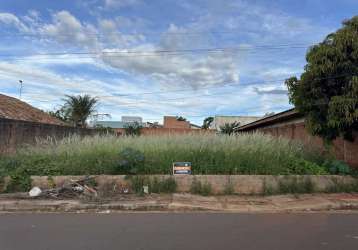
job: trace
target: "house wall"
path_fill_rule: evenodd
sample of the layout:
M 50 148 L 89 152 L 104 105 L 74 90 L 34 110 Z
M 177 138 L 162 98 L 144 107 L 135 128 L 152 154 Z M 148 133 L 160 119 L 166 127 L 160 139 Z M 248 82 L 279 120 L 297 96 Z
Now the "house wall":
M 58 125 L 47 124 L 15 120 L 7 119 L 0 118 L 0 154 L 8 153 L 12 153 L 16 151 L 16 148 L 24 144 L 34 144 L 37 138 L 43 138 L 52 137 L 60 139 L 72 134 L 77 134 L 83 136 L 88 135 L 92 135 L 96 133 L 96 131 L 91 129 L 84 129 Z
M 323 141 L 320 137 L 310 135 L 305 126 L 304 119 L 300 118 L 299 119 L 295 119 L 284 122 L 280 122 L 276 124 L 269 126 L 264 126 L 256 129 L 255 131 L 262 132 L 266 134 L 270 134 L 277 137 L 281 136 L 289 139 L 301 141 L 305 144 L 309 145 L 313 145 L 323 151 L 325 149 Z M 333 141 L 333 151 L 337 159 L 344 161 L 348 164 L 354 167 L 358 167 L 358 131 L 354 131 L 357 139 L 353 142 L 346 141 L 342 138 L 338 138 Z
M 242 126 L 255 121 L 261 119 L 261 117 L 247 116 L 215 116 L 213 121 L 210 127 L 211 129 L 215 129 L 219 131 L 221 126 L 225 125 L 225 123 L 230 123 L 239 122 L 241 127 Z
M 164 122 L 163 126 L 164 128 L 177 129 L 190 129 L 190 123 L 187 121 L 178 121 L 176 117 L 168 116 L 164 116 Z

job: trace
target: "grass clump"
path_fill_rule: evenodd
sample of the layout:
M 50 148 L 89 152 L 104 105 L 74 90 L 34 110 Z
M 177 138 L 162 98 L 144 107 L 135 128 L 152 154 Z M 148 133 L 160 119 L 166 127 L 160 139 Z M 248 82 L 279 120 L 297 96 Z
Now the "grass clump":
M 332 184 L 328 186 L 328 188 L 324 191 L 327 193 L 354 193 L 358 192 L 358 179 L 356 178 L 352 181 L 354 182 L 347 183 L 337 178 L 332 178 Z
M 224 187 L 223 194 L 226 195 L 231 195 L 235 193 L 234 187 L 233 183 L 229 180 L 225 185 Z
M 315 186 L 313 182 L 310 177 L 306 176 L 283 176 L 278 180 L 277 185 L 278 186 L 274 187 L 268 183 L 267 182 L 265 178 L 263 181 L 263 189 L 262 194 L 265 195 L 287 194 L 301 194 L 314 193 L 316 190 Z
M 169 178 L 162 180 L 157 179 L 159 178 L 154 178 L 150 183 L 149 189 L 151 193 L 175 193 L 177 188 L 177 184 L 174 178 Z
M 292 176 L 288 177 L 285 177 L 278 182 L 278 193 L 281 194 L 289 194 L 287 193 L 294 194 L 312 193 L 316 190 L 312 181 L 309 177 L 303 177 L 303 178 L 295 176 L 291 177 Z
M 39 141 L 36 145 L 20 149 L 16 155 L 8 156 L 0 156 L 0 169 L 9 174 L 16 169 L 28 169 L 30 175 L 87 175 L 110 174 L 134 174 L 138 175 L 155 174 L 170 174 L 172 162 L 177 161 L 188 161 L 192 163 L 193 174 L 259 174 L 263 175 L 312 174 L 328 174 L 329 164 L 326 157 L 320 154 L 315 149 L 296 142 L 261 134 L 248 134 L 232 135 L 200 134 L 149 136 L 130 136 L 118 137 L 111 135 L 105 135 L 81 138 L 77 136 L 72 136 L 59 141 L 50 139 Z
M 5 191 L 6 192 L 25 192 L 30 190 L 32 182 L 30 174 L 25 170 L 27 169 L 17 169 L 11 173 L 10 176 L 10 181 L 7 185 Z
M 128 176 L 129 181 L 130 179 L 132 190 L 133 192 L 139 195 L 144 195 L 144 186 L 148 186 L 148 189 L 149 193 L 175 193 L 177 188 L 177 184 L 174 178 L 170 178 L 159 180 L 156 176 L 153 180 L 148 176 Z
M 210 196 L 208 195 L 212 194 L 212 189 L 211 184 L 207 182 L 203 183 L 195 178 L 194 179 L 191 185 L 190 192 L 190 193 L 194 194 L 198 194 L 204 196 Z

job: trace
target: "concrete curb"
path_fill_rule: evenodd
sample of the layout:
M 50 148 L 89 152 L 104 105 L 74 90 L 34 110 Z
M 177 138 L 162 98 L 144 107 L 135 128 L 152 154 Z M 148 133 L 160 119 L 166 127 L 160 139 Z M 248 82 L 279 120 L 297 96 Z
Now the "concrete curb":
M 312 212 L 323 212 L 328 211 L 332 212 L 341 211 L 358 212 L 358 194 L 325 194 L 303 195 L 297 197 L 290 195 L 270 196 L 266 197 L 254 196 L 214 196 L 206 197 L 187 194 L 172 194 L 174 195 L 137 197 L 133 196 L 123 197 L 119 200 L 98 201 L 70 200 L 47 200 L 18 198 L 0 195 L 0 213 L 25 213 L 29 212 L 34 213 L 39 212 L 72 213 L 82 213 L 89 212 L 100 213 L 123 212 L 196 212 L 202 211 L 213 212 L 244 213 L 269 213 Z

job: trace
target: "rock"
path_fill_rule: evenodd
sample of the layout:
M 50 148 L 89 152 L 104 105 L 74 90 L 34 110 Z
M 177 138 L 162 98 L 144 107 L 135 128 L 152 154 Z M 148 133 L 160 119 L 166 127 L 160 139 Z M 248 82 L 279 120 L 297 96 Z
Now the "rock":
M 36 197 L 41 195 L 42 191 L 39 187 L 33 187 L 29 192 L 29 196 L 32 197 Z

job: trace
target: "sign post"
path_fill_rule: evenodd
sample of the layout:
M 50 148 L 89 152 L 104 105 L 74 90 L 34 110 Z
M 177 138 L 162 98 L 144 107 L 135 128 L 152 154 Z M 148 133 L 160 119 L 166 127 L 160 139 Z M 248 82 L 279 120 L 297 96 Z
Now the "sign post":
M 190 175 L 192 172 L 191 166 L 191 162 L 173 162 L 173 175 L 177 175 L 184 174 Z

